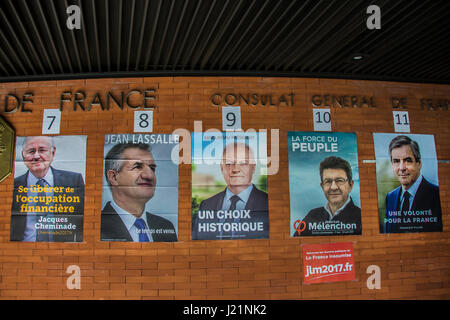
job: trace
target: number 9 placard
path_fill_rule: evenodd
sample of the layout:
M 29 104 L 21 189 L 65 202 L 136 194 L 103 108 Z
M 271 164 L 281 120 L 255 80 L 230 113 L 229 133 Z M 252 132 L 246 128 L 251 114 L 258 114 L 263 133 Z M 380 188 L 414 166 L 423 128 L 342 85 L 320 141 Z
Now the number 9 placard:
M 222 107 L 222 117 L 223 131 L 232 130 L 241 130 L 241 111 L 239 106 L 234 106 L 236 107 Z
M 135 111 L 134 114 L 134 132 L 152 132 L 153 130 L 153 111 Z

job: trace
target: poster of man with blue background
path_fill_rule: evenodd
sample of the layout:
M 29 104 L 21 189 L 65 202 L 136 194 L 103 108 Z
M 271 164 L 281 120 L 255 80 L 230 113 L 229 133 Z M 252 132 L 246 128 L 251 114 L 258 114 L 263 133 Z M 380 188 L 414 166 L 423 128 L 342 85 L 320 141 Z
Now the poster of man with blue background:
M 308 132 L 288 132 L 289 160 L 289 181 L 291 214 L 290 223 L 290 235 L 295 236 L 356 235 L 361 234 L 361 213 L 358 162 L 356 135 L 352 133 L 342 133 L 334 132 L 330 133 Z
M 437 165 L 437 159 L 433 135 L 413 134 L 404 135 L 384 133 L 373 133 L 376 159 L 378 202 L 380 227 L 380 233 L 399 233 L 422 232 L 442 231 L 442 224 Z

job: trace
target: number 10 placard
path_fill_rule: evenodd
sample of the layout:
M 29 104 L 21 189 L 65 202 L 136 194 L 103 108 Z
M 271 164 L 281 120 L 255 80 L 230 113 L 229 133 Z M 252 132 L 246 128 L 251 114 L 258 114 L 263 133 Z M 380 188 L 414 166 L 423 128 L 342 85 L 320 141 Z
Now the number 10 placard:
M 314 131 L 331 131 L 331 116 L 330 109 L 313 109 L 313 115 Z

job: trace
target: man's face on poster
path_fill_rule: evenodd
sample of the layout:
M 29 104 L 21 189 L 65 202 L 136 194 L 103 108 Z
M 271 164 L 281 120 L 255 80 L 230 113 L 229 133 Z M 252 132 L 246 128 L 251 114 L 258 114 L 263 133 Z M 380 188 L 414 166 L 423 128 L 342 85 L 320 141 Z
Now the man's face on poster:
M 353 181 L 349 181 L 345 170 L 341 169 L 333 169 L 324 169 L 322 175 L 322 181 L 321 186 L 323 190 L 325 196 L 330 204 L 331 205 L 339 209 L 347 200 L 352 189 L 353 185 Z
M 123 199 L 145 203 L 153 197 L 156 186 L 156 165 L 152 154 L 145 150 L 137 148 L 127 148 L 122 154 L 123 163 L 122 163 L 120 171 L 108 170 L 108 179 L 113 188 L 113 192 L 120 196 Z
M 397 177 L 397 178 L 404 188 L 407 189 L 412 186 L 417 179 L 420 175 L 421 169 L 421 161 L 416 161 L 411 148 L 409 145 L 404 145 L 400 147 L 392 149 L 391 154 L 391 163 L 392 169 Z
M 46 175 L 51 164 L 54 158 L 56 148 L 52 146 L 51 141 L 49 137 L 40 136 L 36 137 L 27 138 L 24 146 L 22 151 L 22 155 L 25 164 L 31 173 L 37 178 L 42 178 Z
M 230 145 L 226 148 L 222 158 L 221 171 L 224 177 L 225 181 L 229 187 L 241 187 L 243 190 L 251 184 L 253 175 L 256 167 L 255 160 L 253 154 L 249 149 L 249 148 L 242 144 L 233 144 L 235 145 Z

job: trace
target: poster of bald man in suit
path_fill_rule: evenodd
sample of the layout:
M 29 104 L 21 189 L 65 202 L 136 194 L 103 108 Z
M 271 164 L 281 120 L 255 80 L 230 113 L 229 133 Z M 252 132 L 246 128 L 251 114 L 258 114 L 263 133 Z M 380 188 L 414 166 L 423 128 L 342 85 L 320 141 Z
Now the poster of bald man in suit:
M 10 232 L 12 241 L 39 242 L 83 242 L 83 224 L 86 162 L 86 136 L 29 136 L 16 138 L 15 174 L 11 217 L 11 227 Z
M 192 135 L 192 240 L 199 240 L 265 239 L 269 237 L 269 221 L 267 183 L 267 147 L 265 133 L 208 132 L 200 133 L 195 131 Z

